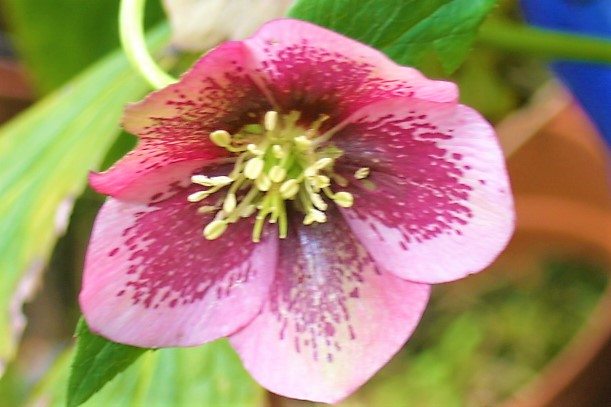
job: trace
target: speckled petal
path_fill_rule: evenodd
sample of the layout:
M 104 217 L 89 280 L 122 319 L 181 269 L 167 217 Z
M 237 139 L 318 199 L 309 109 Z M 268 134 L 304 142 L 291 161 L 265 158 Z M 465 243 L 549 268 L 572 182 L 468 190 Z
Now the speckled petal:
M 131 189 L 146 188 L 158 175 L 160 169 L 178 163 L 197 161 L 192 167 L 201 167 L 203 163 L 228 156 L 228 151 L 211 143 L 209 136 L 212 131 L 221 129 L 234 132 L 247 123 L 260 123 L 263 115 L 271 107 L 269 102 L 251 79 L 252 72 L 249 67 L 249 56 L 243 44 L 238 42 L 230 42 L 222 45 L 207 54 L 175 84 L 151 94 L 142 101 L 128 106 L 122 123 L 126 130 L 140 137 L 139 143 L 135 149 L 106 172 L 93 176 L 91 182 L 98 192 L 118 198 L 127 199 Z
M 126 201 L 145 203 L 151 200 L 158 200 L 162 195 L 166 198 L 175 192 L 177 188 L 186 187 L 190 184 L 190 176 L 196 172 L 202 172 L 202 167 L 211 166 L 217 161 L 210 158 L 195 157 L 182 160 L 180 155 L 175 152 L 167 156 L 163 165 L 155 168 L 150 168 L 142 164 L 141 151 L 133 151 L 124 157 L 108 171 L 100 173 L 92 172 L 89 176 L 89 183 L 93 189 L 102 194 L 111 196 Z M 176 188 L 167 188 L 173 184 Z
M 489 265 L 506 245 L 514 228 L 513 202 L 503 156 L 491 126 L 478 114 L 466 106 L 406 100 L 398 98 L 369 106 L 353 116 L 351 122 L 333 140 L 344 152 L 339 168 L 353 184 L 347 189 L 355 195 L 354 207 L 341 210 L 354 232 L 381 266 L 399 276 L 412 281 L 427 283 L 436 283 L 454 280 L 479 271 Z M 354 180 L 351 175 L 359 167 L 370 167 L 371 176 L 363 181 Z
M 408 96 L 442 102 L 455 102 L 458 95 L 457 88 L 453 83 L 429 80 L 413 68 L 399 66 L 379 51 L 347 37 L 309 23 L 295 20 L 282 19 L 273 21 L 263 26 L 255 35 L 244 42 L 258 62 L 265 85 L 269 89 L 277 103 L 286 111 L 297 110 L 306 113 L 326 113 L 333 120 L 340 120 L 360 107 L 394 96 Z
M 144 347 L 194 346 L 228 335 L 249 322 L 259 311 L 268 293 L 273 277 L 277 256 L 277 239 L 273 236 L 264 237 L 261 243 L 255 244 L 251 242 L 252 222 L 244 221 L 230 226 L 224 235 L 212 242 L 202 237 L 202 229 L 212 216 L 197 214 L 198 204 L 187 203 L 186 196 L 195 189 L 184 189 L 164 201 L 148 204 L 128 203 L 110 198 L 104 205 L 97 218 L 87 255 L 80 302 L 85 319 L 93 331 L 114 341 Z
M 280 261 L 269 299 L 261 314 L 242 330 L 229 338 L 241 357 L 246 368 L 258 382 L 271 391 L 288 397 L 333 403 L 343 399 L 366 381 L 400 349 L 414 330 L 428 301 L 429 286 L 407 282 L 376 267 L 368 253 L 353 235 L 337 211 L 331 209 L 328 223 L 304 227 L 298 219 L 294 221 L 288 237 L 280 242 Z

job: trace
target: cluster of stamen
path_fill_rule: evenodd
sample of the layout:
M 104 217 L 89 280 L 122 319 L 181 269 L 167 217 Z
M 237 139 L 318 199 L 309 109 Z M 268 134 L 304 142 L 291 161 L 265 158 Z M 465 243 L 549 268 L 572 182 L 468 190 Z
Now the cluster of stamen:
M 291 200 L 296 211 L 303 212 L 303 224 L 323 223 L 327 221 L 326 211 L 330 200 L 343 207 L 352 207 L 353 195 L 344 191 L 334 193 L 331 188 L 332 181 L 343 187 L 347 186 L 348 181 L 333 170 L 335 160 L 342 155 L 342 151 L 326 143 L 330 137 L 330 133 L 320 134 L 319 129 L 328 117 L 323 115 L 306 129 L 297 124 L 301 114 L 294 111 L 282 116 L 275 111 L 268 111 L 264 117 L 263 123 L 244 126 L 240 131 L 233 135 L 224 130 L 217 130 L 210 134 L 211 141 L 236 155 L 233 170 L 226 176 L 193 175 L 191 182 L 208 188 L 189 195 L 189 202 L 199 202 L 223 189 L 228 189 L 214 205 L 206 205 L 199 208 L 200 213 L 216 212 L 213 220 L 204 227 L 203 234 L 206 238 L 212 240 L 221 236 L 229 224 L 256 214 L 252 240 L 259 241 L 265 222 L 277 224 L 281 239 L 287 236 L 288 223 L 286 202 Z M 365 179 L 369 174 L 369 168 L 361 168 L 353 175 L 357 179 Z

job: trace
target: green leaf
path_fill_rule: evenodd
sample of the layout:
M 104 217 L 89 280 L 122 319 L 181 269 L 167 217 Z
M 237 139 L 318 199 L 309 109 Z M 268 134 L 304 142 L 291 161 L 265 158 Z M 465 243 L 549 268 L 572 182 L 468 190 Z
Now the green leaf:
M 76 350 L 69 379 L 67 402 L 67 407 L 75 407 L 85 402 L 108 382 L 138 359 L 147 349 L 115 343 L 94 334 L 90 331 L 85 321 L 81 319 L 77 327 L 77 338 Z
M 63 233 L 74 200 L 84 189 L 88 172 L 98 166 L 119 132 L 119 122 L 125 103 L 136 100 L 148 90 L 148 86 L 134 74 L 123 55 L 116 52 L 93 67 L 1 128 L 0 135 L 0 188 L 2 194 L 0 201 L 0 310 L 0 374 L 7 361 L 14 355 L 17 342 L 24 325 L 21 305 L 31 294 L 58 236 Z M 168 31 L 165 27 L 156 31 L 152 45 L 158 48 L 168 38 Z
M 464 60 L 475 37 L 478 27 L 496 3 L 496 0 L 387 0 L 383 1 L 371 0 L 299 0 L 287 14 L 291 17 L 310 21 L 361 41 L 381 50 L 400 64 L 421 68 L 427 57 L 432 54 L 437 58 L 447 73 L 454 71 Z
M 226 340 L 219 340 L 202 346 L 191 348 L 170 348 L 146 352 L 122 373 L 118 375 L 100 391 L 82 405 L 84 407 L 133 407 L 137 406 L 158 407 L 177 406 L 200 407 L 259 407 L 264 405 L 265 391 L 253 381 L 243 367 L 238 357 Z M 48 407 L 66 407 L 65 387 L 68 380 L 68 370 L 71 353 L 61 356 L 43 380 L 31 394 L 28 405 L 44 405 Z M 67 404 L 72 407 L 77 404 Z
M 10 23 L 14 42 L 38 89 L 46 93 L 64 83 L 82 70 L 119 46 L 118 28 L 117 19 L 120 0 L 4 0 L 0 5 L 7 15 L 7 22 Z M 148 22 L 159 22 L 163 14 L 159 2 L 149 1 L 146 14 Z

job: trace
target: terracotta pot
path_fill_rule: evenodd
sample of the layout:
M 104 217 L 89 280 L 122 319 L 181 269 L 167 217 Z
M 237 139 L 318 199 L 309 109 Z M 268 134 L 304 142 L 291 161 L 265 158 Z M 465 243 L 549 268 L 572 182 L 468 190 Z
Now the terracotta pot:
M 509 157 L 508 163 L 516 200 L 518 219 L 516 234 L 505 258 L 518 254 L 535 257 L 551 251 L 560 251 L 586 256 L 611 266 L 611 175 L 608 151 L 583 113 L 557 85 L 551 85 L 541 92 L 531 106 L 513 115 L 498 126 L 501 141 Z M 611 286 L 609 286 L 588 320 L 562 353 L 549 363 L 536 380 L 518 393 L 502 407 L 540 407 L 611 406 L 611 312 Z

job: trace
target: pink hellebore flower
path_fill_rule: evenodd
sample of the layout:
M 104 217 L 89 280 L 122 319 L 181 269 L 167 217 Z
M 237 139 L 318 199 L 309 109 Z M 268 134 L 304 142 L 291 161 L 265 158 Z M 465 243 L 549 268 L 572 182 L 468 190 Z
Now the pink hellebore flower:
M 108 171 L 90 176 L 94 189 L 110 197 L 98 215 L 87 257 L 80 303 L 91 330 L 114 341 L 144 347 L 196 346 L 227 335 L 251 374 L 268 390 L 291 397 L 326 402 L 340 401 L 366 381 L 400 349 L 416 327 L 428 300 L 430 284 L 455 280 L 488 266 L 505 246 L 513 229 L 513 206 L 504 161 L 491 126 L 475 111 L 457 103 L 457 89 L 452 83 L 428 80 L 412 68 L 398 66 L 375 49 L 306 22 L 286 19 L 271 21 L 245 41 L 228 42 L 209 52 L 178 82 L 127 108 L 123 126 L 141 138 L 137 147 Z

